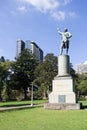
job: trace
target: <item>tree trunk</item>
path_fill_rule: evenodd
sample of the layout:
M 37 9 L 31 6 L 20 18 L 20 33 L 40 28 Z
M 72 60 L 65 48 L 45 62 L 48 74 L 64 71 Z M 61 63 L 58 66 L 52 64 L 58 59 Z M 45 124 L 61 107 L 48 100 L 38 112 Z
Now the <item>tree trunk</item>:
M 28 91 L 24 90 L 24 100 L 28 99 L 27 98 L 27 92 Z
M 46 93 L 45 90 L 42 94 L 42 99 L 46 99 Z
M 2 101 L 1 90 L 0 91 L 0 101 Z

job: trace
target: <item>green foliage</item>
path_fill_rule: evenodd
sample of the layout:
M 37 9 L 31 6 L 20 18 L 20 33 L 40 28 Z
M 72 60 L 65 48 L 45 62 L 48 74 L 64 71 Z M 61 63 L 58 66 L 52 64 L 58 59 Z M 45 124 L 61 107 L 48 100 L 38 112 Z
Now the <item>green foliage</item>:
M 75 69 L 74 71 L 73 66 L 71 62 L 70 65 L 70 73 L 74 80 L 76 78 Z
M 75 80 L 75 86 L 78 93 L 79 91 L 79 98 L 81 94 L 82 97 L 84 97 L 82 95 L 87 95 L 87 74 L 77 74 L 77 76 Z
M 52 85 L 52 81 L 54 77 L 57 73 L 57 57 L 52 54 L 47 54 L 44 59 L 44 62 L 40 63 L 37 67 L 35 71 L 35 78 L 34 82 L 39 86 L 42 87 L 38 90 L 41 90 L 38 92 L 41 92 L 42 89 L 42 94 L 45 92 L 49 91 L 51 89 Z
M 7 91 L 7 87 L 5 86 L 4 85 L 2 93 L 2 97 L 3 101 L 7 101 L 9 99 Z
M 80 93 L 84 95 L 87 95 L 87 80 L 82 80 L 79 85 L 78 88 L 79 91 L 80 89 Z
M 5 62 L 5 60 L 4 56 L 1 56 L 0 61 L 1 62 Z
M 2 96 L 1 95 L 3 88 L 4 85 L 6 81 L 7 74 L 7 70 L 9 67 L 11 63 L 9 62 L 0 62 L 0 100 L 2 100 Z
M 28 49 L 26 49 L 22 51 L 19 56 L 16 60 L 15 65 L 15 69 L 14 67 L 15 70 L 13 71 L 18 72 L 24 73 L 24 75 L 28 75 L 29 76 L 29 80 L 32 81 L 33 81 L 34 77 L 34 70 L 37 64 L 37 62 L 33 54 L 30 53 Z
M 26 100 L 27 96 L 27 88 L 30 87 L 31 87 L 31 83 L 34 79 L 34 71 L 37 64 L 37 63 L 34 57 L 29 51 L 29 50 L 26 49 L 22 51 L 19 56 L 16 60 L 14 64 L 13 63 L 12 67 L 14 71 L 14 74 L 10 77 L 10 81 L 6 82 L 8 83 L 8 87 L 9 86 L 14 90 L 19 90 L 23 89 L 24 93 L 24 97 Z
M 23 94 L 23 90 L 22 89 L 20 90 L 12 90 L 12 94 L 11 92 L 12 95 L 11 96 L 12 98 L 18 100 L 16 101 L 20 101 L 24 98 Z
M 12 89 L 5 86 L 4 87 L 2 93 L 2 97 L 3 101 L 7 101 L 14 100 L 20 101 L 24 98 L 23 94 L 23 90 L 18 91 L 20 90 L 12 90 Z

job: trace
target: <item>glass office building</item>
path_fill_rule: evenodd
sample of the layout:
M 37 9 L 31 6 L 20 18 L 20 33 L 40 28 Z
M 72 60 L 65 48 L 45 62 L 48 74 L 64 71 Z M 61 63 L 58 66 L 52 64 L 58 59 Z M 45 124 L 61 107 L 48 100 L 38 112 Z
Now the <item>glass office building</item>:
M 18 39 L 17 41 L 16 48 L 16 57 L 18 57 L 18 56 L 25 47 L 25 42 L 22 40 Z
M 29 40 L 26 40 L 25 42 L 22 40 L 17 40 L 17 50 L 16 48 L 17 52 L 16 50 L 16 56 L 20 55 L 18 54 L 22 52 L 21 51 L 25 48 L 25 49 L 29 49 L 32 54 L 34 54 L 35 58 L 39 61 L 43 61 L 43 52 L 41 48 L 34 42 Z

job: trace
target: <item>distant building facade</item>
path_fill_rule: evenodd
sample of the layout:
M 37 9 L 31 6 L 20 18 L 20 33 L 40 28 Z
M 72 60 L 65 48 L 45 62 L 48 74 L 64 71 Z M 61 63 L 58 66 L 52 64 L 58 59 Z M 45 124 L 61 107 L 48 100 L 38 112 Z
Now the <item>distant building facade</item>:
M 18 57 L 19 53 L 22 53 L 20 52 L 24 49 L 29 49 L 30 50 L 32 54 L 34 54 L 36 59 L 39 61 L 43 61 L 43 51 L 35 42 L 28 40 L 25 41 L 25 42 L 22 40 L 17 40 L 17 47 L 16 51 L 17 49 L 16 53 L 16 57 Z
M 32 40 L 31 45 L 31 50 L 32 52 L 35 56 L 37 60 L 42 61 L 43 61 L 43 52 L 41 48 L 34 42 Z
M 85 73 L 87 73 L 87 61 L 84 62 L 76 65 L 76 73 L 80 74 Z
M 25 47 L 25 42 L 22 40 L 18 39 L 17 41 L 16 48 L 16 57 L 18 57 L 18 56 Z

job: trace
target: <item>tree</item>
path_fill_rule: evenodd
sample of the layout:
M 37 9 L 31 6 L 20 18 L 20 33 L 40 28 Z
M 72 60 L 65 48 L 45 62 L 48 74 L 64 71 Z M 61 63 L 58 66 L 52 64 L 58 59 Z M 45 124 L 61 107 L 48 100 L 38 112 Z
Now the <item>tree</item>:
M 1 56 L 0 61 L 1 62 L 5 62 L 5 60 L 4 56 Z
M 3 71 L 4 71 L 2 66 L 0 64 L 0 102 L 2 100 L 1 91 L 2 93 L 3 85 L 3 79 L 4 81 L 3 75 Z
M 78 87 L 78 91 L 79 90 L 81 95 L 87 95 L 87 80 L 82 80 L 79 85 Z
M 9 80 L 9 85 L 10 85 L 12 89 L 19 90 L 23 89 L 24 93 L 24 99 L 28 98 L 27 97 L 27 91 L 28 87 L 31 87 L 31 83 L 34 79 L 34 71 L 37 64 L 37 62 L 34 57 L 33 54 L 30 53 L 28 49 L 24 49 L 20 54 L 18 58 L 17 58 L 15 62 L 12 66 L 12 67 L 14 71 L 14 73 L 11 77 L 10 82 Z
M 55 76 L 56 76 L 58 68 L 57 70 L 57 57 L 53 55 L 55 54 L 50 53 L 51 54 L 47 54 L 44 59 L 44 62 L 41 62 L 37 67 L 35 71 L 35 83 L 39 86 L 41 86 L 38 88 L 42 90 L 42 94 L 45 95 L 48 90 L 48 94 L 49 93 L 49 89 L 51 89 L 52 85 L 52 81 L 54 77 Z
M 87 74 L 77 74 L 77 78 L 75 80 L 75 85 L 76 89 L 79 94 L 79 96 L 82 95 L 87 95 Z
M 5 62 L 7 61 L 3 62 L 1 60 L 0 65 L 0 100 L 2 100 L 2 96 L 1 93 L 2 95 L 3 86 L 6 85 L 6 80 L 8 73 L 7 72 L 9 71 L 7 71 L 11 63 L 9 62 Z

